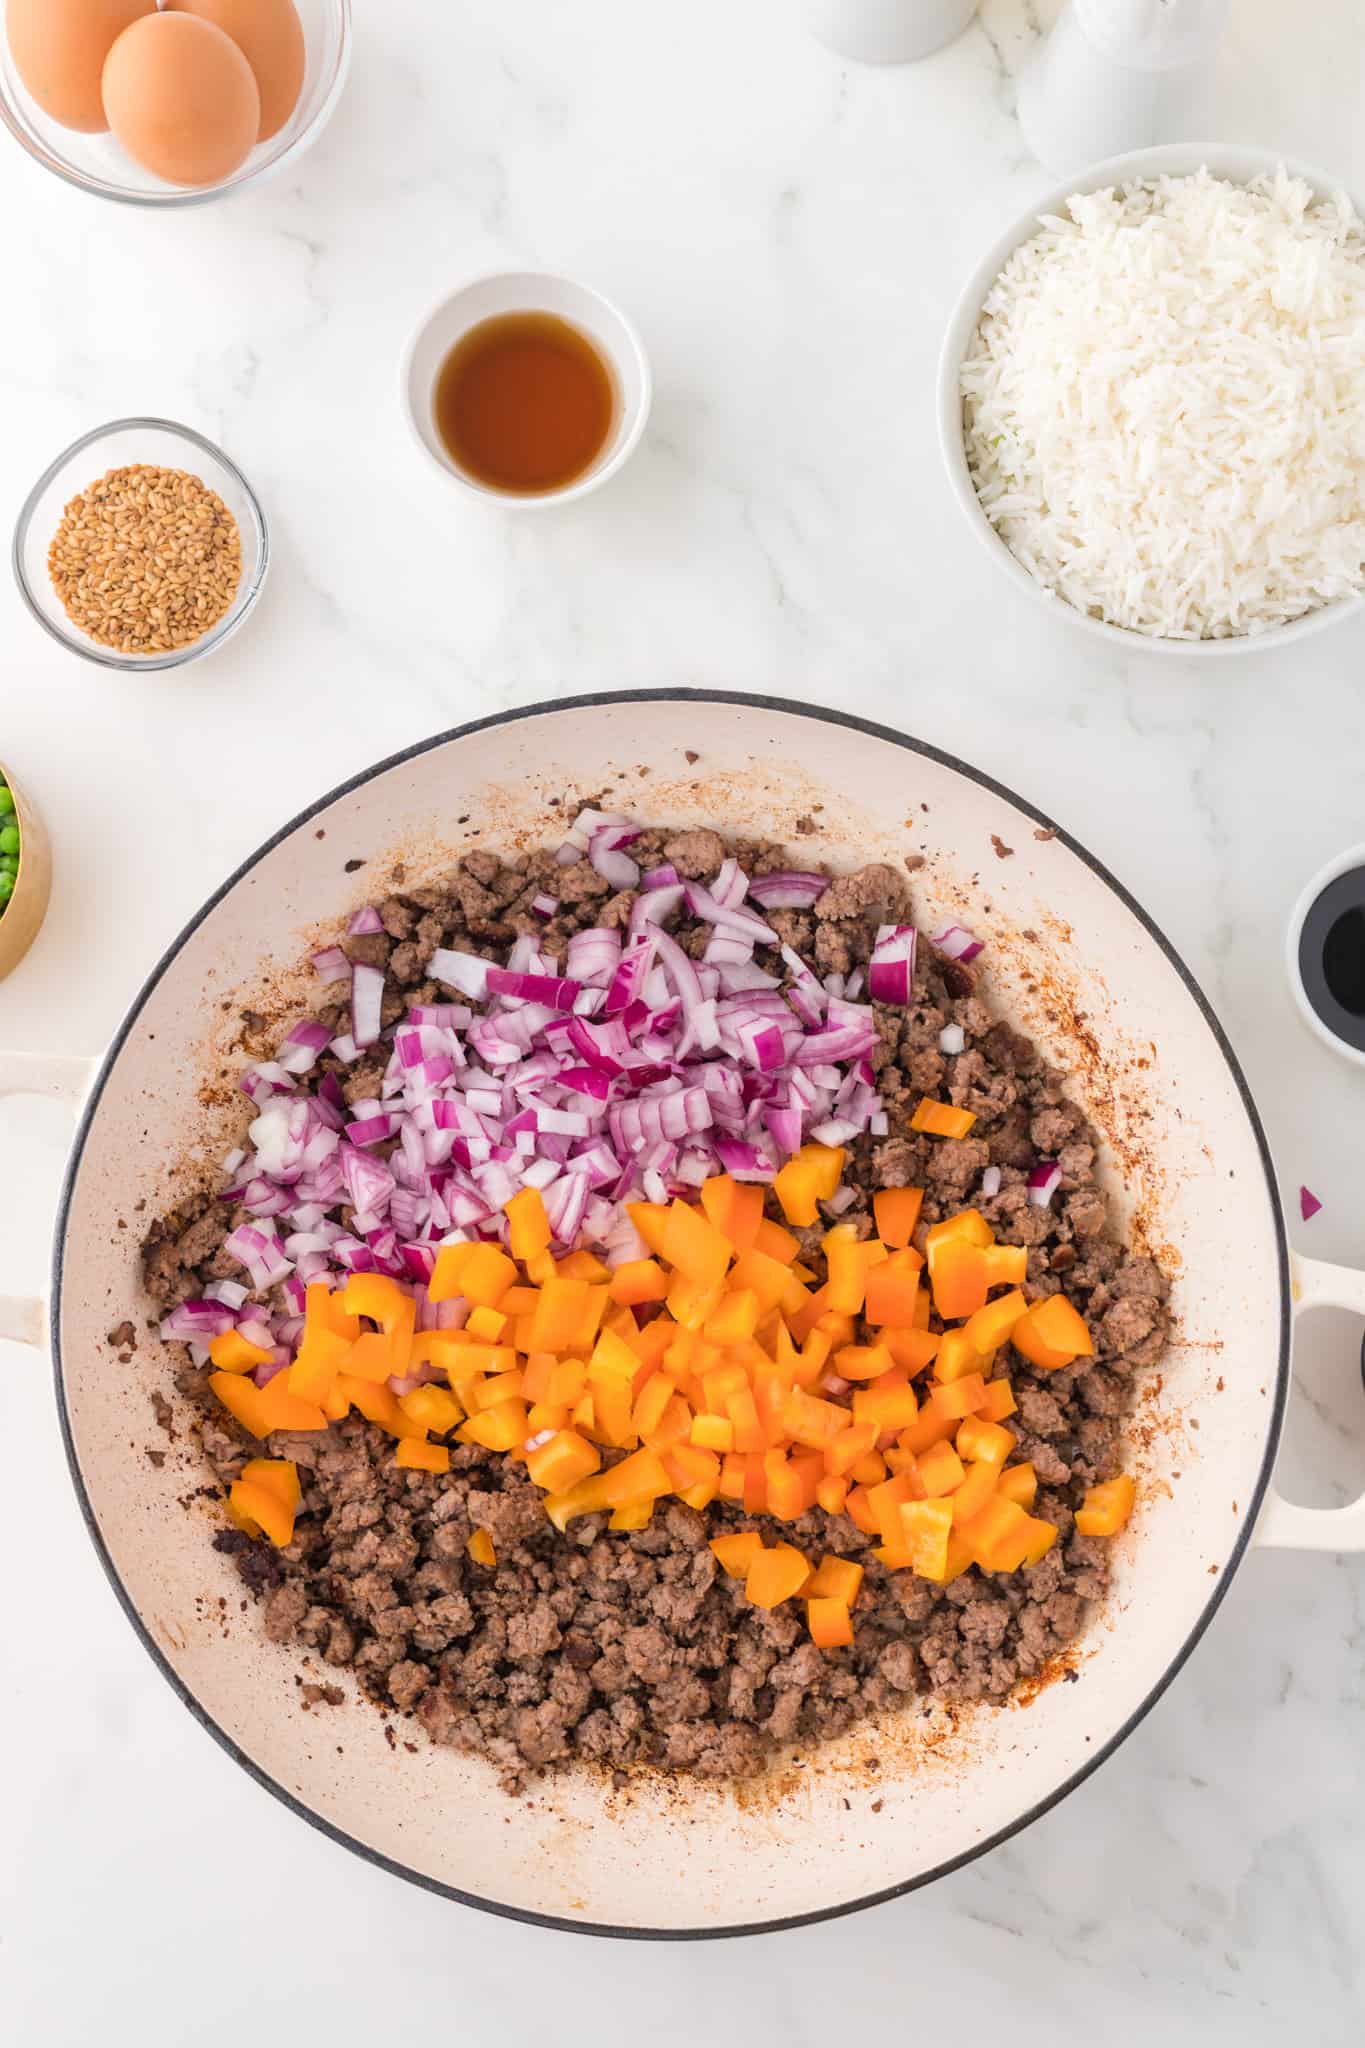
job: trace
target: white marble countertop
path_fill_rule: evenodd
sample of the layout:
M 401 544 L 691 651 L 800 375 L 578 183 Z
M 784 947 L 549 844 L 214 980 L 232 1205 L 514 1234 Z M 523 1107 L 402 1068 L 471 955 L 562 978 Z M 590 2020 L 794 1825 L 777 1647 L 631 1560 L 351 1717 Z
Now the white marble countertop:
M 806 39 L 784 0 L 641 7 L 634 0 L 361 2 L 352 85 L 331 129 L 294 175 L 227 206 L 156 217 L 90 203 L 2 149 L 6 258 L 0 406 L 8 512 L 57 447 L 100 419 L 144 411 L 179 417 L 221 440 L 253 479 L 273 525 L 276 564 L 255 620 L 219 657 L 178 677 L 114 678 L 59 653 L 0 588 L 0 752 L 41 803 L 57 848 L 55 903 L 35 952 L 0 992 L 0 1043 L 73 1052 L 98 1050 L 154 957 L 228 870 L 291 811 L 382 753 L 475 715 L 571 689 L 705 683 L 827 702 L 909 729 L 996 773 L 1062 819 L 1134 889 L 1204 982 L 1244 1060 L 1290 1194 L 1306 1180 L 1326 1205 L 1293 1239 L 1320 1255 L 1365 1262 L 1360 1136 L 1365 1082 L 1308 1039 L 1291 1014 L 1279 958 L 1285 916 L 1304 878 L 1362 828 L 1365 625 L 1334 628 L 1293 655 L 1198 670 L 1098 650 L 994 581 L 948 497 L 933 438 L 932 365 L 955 285 L 996 229 L 1052 181 L 1025 154 L 1012 113 L 1012 79 L 1037 33 L 1033 0 L 993 0 L 956 47 L 910 71 L 849 70 Z M 1308 1556 L 1252 1557 L 1187 1670 L 1117 1758 L 1051 1815 L 1001 1851 L 914 1898 L 817 1930 L 701 1949 L 604 1945 L 485 1918 L 409 1889 L 334 1848 L 252 1787 L 173 1700 L 120 1615 L 73 1510 L 44 1366 L 0 1345 L 0 1553 L 7 1562 L 0 1743 L 0 2032 L 18 2045 L 137 2039 L 153 2048 L 444 2033 L 473 2044 L 616 2040 L 790 2042 L 970 2029 L 1027 2047 L 1060 2038 L 1191 2043 L 1347 2042 L 1360 2032 L 1365 1671 L 1361 1563 Z M 422 308 L 460 275 L 512 264 L 564 268 L 602 285 L 635 315 L 653 355 L 658 397 L 646 444 L 617 484 L 574 510 L 519 522 L 448 494 L 405 438 L 396 396 L 398 353 Z M 1239 0 L 1221 82 L 1217 132 L 1316 160 L 1365 190 L 1365 27 L 1353 0 Z M 1365 1414 L 1349 1322 L 1309 1324 L 1282 1478 L 1300 1499 L 1341 1500 L 1365 1475 Z M 32 1101 L 0 1104 L 0 1292 L 39 1283 L 65 1135 L 62 1112 Z

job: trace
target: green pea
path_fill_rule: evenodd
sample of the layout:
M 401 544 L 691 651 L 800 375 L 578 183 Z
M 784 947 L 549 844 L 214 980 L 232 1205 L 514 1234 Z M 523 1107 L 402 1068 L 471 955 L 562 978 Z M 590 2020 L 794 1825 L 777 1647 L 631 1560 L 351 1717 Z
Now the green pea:
M 17 825 L 11 823 L 0 829 L 0 853 L 9 854 L 18 854 L 20 850 L 20 835 Z
M 0 872 L 0 905 L 6 904 L 12 895 L 15 885 L 15 877 L 7 872 Z
M 8 787 L 0 785 L 0 816 L 7 816 L 15 811 L 15 801 L 12 793 Z
M 0 873 L 7 873 L 17 878 L 19 868 L 19 856 L 11 854 L 0 854 Z

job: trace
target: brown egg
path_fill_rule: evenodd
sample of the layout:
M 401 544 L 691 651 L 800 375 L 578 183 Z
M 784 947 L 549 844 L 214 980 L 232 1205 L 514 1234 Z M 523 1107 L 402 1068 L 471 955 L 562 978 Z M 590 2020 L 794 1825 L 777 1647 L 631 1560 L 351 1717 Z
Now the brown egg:
M 5 24 L 10 52 L 25 88 L 43 111 L 63 126 L 86 132 L 102 132 L 109 127 L 101 98 L 101 73 L 113 41 L 134 21 L 155 11 L 155 0 L 7 0 Z
M 217 183 L 236 170 L 254 147 L 260 123 L 260 96 L 250 64 L 235 43 L 216 26 L 185 14 L 159 11 L 127 28 L 110 50 L 103 72 L 103 101 L 110 125 L 124 149 L 144 168 L 173 184 L 194 187 Z
M 231 37 L 246 57 L 256 78 L 261 100 L 261 122 L 258 139 L 263 141 L 276 134 L 289 120 L 299 100 L 305 75 L 306 55 L 304 32 L 293 0 L 168 0 L 169 7 L 213 23 Z

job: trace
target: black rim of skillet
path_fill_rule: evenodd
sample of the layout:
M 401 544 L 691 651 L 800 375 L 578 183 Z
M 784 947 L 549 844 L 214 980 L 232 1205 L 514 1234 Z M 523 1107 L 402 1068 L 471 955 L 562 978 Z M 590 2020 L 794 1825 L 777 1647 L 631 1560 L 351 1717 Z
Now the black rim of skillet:
M 55 1224 L 50 1319 L 56 1402 L 65 1451 L 82 1516 L 111 1586 L 143 1646 L 184 1706 L 237 1764 L 300 1819 L 373 1865 L 447 1899 L 515 1921 L 567 1932 L 636 1940 L 703 1940 L 776 1932 L 838 1918 L 900 1897 L 955 1872 L 1010 1839 L 1056 1806 L 1113 1754 L 1144 1719 L 1184 1665 L 1218 1609 L 1247 1550 L 1271 1476 L 1287 1402 L 1291 1321 L 1287 1238 L 1269 1148 L 1252 1096 L 1230 1043 L 1196 980 L 1163 933 L 1106 866 L 1036 808 L 1004 785 L 934 745 L 853 715 L 759 694 L 678 687 L 584 694 L 546 701 L 469 722 L 403 749 L 335 787 L 265 840 L 205 902 L 147 976 L 110 1043 L 83 1109 L 65 1173 Z M 853 730 L 949 768 L 1010 804 L 1054 835 L 1107 886 L 1141 925 L 1177 973 L 1219 1047 L 1248 1118 L 1265 1179 L 1275 1242 L 1281 1305 L 1276 1389 L 1260 1469 L 1235 1543 L 1180 1651 L 1114 1735 L 1052 1792 L 982 1842 L 920 1875 L 819 1910 L 728 1925 L 652 1928 L 583 1921 L 509 1905 L 446 1884 L 368 1846 L 309 1807 L 253 1760 L 209 1714 L 163 1655 L 120 1577 L 99 1528 L 76 1453 L 65 1393 L 61 1353 L 61 1306 L 66 1235 L 75 1181 L 107 1080 L 151 993 L 175 963 L 186 940 L 264 857 L 346 795 L 392 769 L 471 734 L 545 715 L 654 702 L 749 706 Z

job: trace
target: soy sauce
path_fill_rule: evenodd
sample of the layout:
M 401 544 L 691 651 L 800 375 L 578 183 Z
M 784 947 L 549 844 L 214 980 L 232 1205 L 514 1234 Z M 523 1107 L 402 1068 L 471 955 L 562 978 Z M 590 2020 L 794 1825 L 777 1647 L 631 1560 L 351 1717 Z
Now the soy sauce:
M 488 318 L 462 337 L 441 365 L 433 396 L 434 419 L 442 442 L 455 463 L 480 484 L 512 494 L 533 495 L 560 489 L 583 477 L 601 453 L 613 429 L 618 401 L 611 368 L 585 333 L 553 314 L 526 311 Z
M 1305 992 L 1312 1007 L 1328 1030 L 1353 1048 L 1365 1052 L 1365 869 L 1356 869 L 1336 878 L 1316 899 L 1305 918 L 1299 942 L 1299 966 Z

